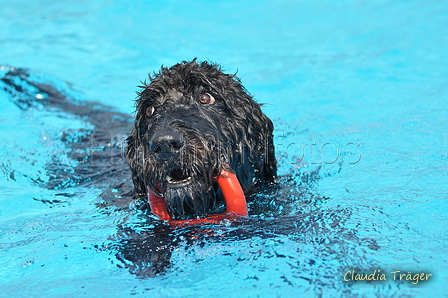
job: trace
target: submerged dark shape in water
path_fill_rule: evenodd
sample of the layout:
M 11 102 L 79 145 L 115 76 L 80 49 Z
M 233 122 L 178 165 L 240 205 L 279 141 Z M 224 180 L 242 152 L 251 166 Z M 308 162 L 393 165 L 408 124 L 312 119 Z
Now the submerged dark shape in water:
M 34 181 L 43 187 L 62 190 L 59 195 L 68 201 L 71 195 L 64 195 L 64 189 L 83 185 L 102 190 L 101 201 L 98 205 L 100 212 L 108 213 L 119 211 L 133 213 L 137 212 L 143 221 L 137 225 L 124 223 L 118 226 L 118 231 L 112 242 L 106 246 L 113 251 L 121 264 L 139 277 L 152 277 L 162 274 L 173 265 L 170 261 L 172 251 L 181 246 L 188 250 L 190 244 L 200 245 L 231 241 L 241 241 L 245 239 L 270 239 L 284 236 L 299 243 L 312 244 L 315 249 L 316 258 L 335 258 L 344 259 L 350 254 L 356 255 L 355 247 L 364 246 L 376 251 L 379 247 L 372 239 L 358 239 L 354 230 L 350 230 L 345 227 L 353 211 L 340 207 L 330 210 L 324 207 L 327 199 L 317 195 L 314 187 L 322 175 L 318 166 L 314 171 L 296 173 L 286 176 L 281 176 L 275 186 L 266 185 L 248 196 L 249 218 L 233 222 L 223 222 L 221 226 L 215 224 L 177 227 L 161 222 L 150 213 L 146 197 L 136 198 L 131 179 L 132 174 L 124 158 L 126 136 L 132 129 L 132 118 L 100 103 L 73 99 L 54 80 L 34 74 L 28 70 L 5 67 L 6 71 L 0 79 L 0 87 L 21 110 L 33 109 L 52 110 L 57 115 L 72 114 L 86 122 L 90 128 L 74 131 L 62 130 L 62 139 L 69 152 L 69 158 L 77 162 L 72 168 L 68 168 L 55 156 L 46 169 L 50 177 L 49 182 Z M 303 277 L 313 282 L 320 277 Z M 336 251 L 332 246 L 346 247 Z M 359 259 L 358 263 L 361 268 L 364 262 Z M 313 267 L 313 260 L 307 265 Z

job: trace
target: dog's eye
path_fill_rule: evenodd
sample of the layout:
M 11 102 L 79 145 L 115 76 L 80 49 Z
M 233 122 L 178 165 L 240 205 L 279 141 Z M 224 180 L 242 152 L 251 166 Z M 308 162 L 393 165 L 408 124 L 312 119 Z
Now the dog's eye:
M 146 115 L 149 117 L 154 113 L 155 109 L 153 106 L 148 106 L 146 109 Z
M 213 104 L 215 101 L 214 97 L 208 93 L 204 93 L 199 96 L 199 101 L 203 104 Z

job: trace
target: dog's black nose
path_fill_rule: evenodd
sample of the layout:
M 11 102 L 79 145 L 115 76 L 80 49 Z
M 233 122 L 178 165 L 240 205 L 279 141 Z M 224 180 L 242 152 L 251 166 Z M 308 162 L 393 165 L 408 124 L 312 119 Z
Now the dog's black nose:
M 183 145 L 183 140 L 182 135 L 175 131 L 171 130 L 163 130 L 165 131 L 156 132 L 153 136 L 150 141 L 150 149 L 154 154 L 157 158 L 163 161 L 166 161 L 178 158 L 180 152 Z

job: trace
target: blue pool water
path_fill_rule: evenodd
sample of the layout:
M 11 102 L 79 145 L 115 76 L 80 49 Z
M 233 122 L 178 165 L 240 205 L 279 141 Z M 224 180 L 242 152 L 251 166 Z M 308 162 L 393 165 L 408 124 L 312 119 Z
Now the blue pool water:
M 51 177 L 46 168 L 56 157 L 70 168 L 69 150 L 61 140 L 61 132 L 86 128 L 86 122 L 73 116 L 40 109 L 20 110 L 0 87 L 0 129 L 1 135 L 0 154 L 0 297 L 126 297 L 132 295 L 143 297 L 388 297 L 447 297 L 448 279 L 448 36 L 448 3 L 444 1 L 198 1 L 192 3 L 176 1 L 0 1 L 0 79 L 11 66 L 28 68 L 77 100 L 94 100 L 114 107 L 123 113 L 132 113 L 137 84 L 153 71 L 195 57 L 220 63 L 228 73 L 236 72 L 274 123 L 280 175 L 291 175 L 306 195 L 287 198 L 298 203 L 277 216 L 263 215 L 245 226 L 246 237 L 214 237 L 198 243 L 178 242 L 172 253 L 171 266 L 165 274 L 151 278 L 140 278 L 130 272 L 116 256 L 122 227 L 131 227 L 138 233 L 151 233 L 140 213 L 118 208 L 100 209 L 102 188 L 82 185 L 61 190 L 42 187 Z M 367 273 L 379 271 L 387 276 L 387 281 L 345 282 L 350 270 Z M 393 279 L 393 271 L 433 274 L 428 280 L 415 285 L 410 281 Z M 233 227 L 212 227 L 223 234 Z M 281 205 L 281 197 L 271 197 L 273 204 Z

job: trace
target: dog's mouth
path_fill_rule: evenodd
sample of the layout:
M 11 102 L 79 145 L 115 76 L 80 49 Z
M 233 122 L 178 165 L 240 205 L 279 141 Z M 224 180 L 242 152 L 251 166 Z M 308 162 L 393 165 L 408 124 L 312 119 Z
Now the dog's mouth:
M 189 186 L 191 183 L 194 187 L 198 181 L 192 176 L 186 174 L 180 170 L 171 170 L 164 183 L 157 183 L 157 194 L 147 185 L 148 199 L 152 212 L 161 219 L 170 221 L 178 218 L 178 214 L 174 216 L 168 212 L 167 206 L 168 202 L 173 205 L 172 199 L 176 197 L 176 200 L 186 197 L 182 193 L 193 186 Z M 247 216 L 247 206 L 243 191 L 239 182 L 235 174 L 231 168 L 227 166 L 226 168 L 221 169 L 220 173 L 214 178 L 215 183 L 218 185 L 223 196 L 226 207 L 226 211 L 219 216 L 235 215 L 242 216 Z M 173 188 L 171 189 L 177 193 L 173 196 L 171 190 L 167 196 L 168 188 Z M 193 196 L 189 198 L 194 201 L 198 199 L 200 200 L 200 197 L 196 198 Z M 202 214 L 206 216 L 208 214 Z
M 184 173 L 183 171 L 178 169 L 174 169 L 166 176 L 164 184 L 170 188 L 179 188 L 184 187 L 192 183 L 193 179 L 193 177 Z

